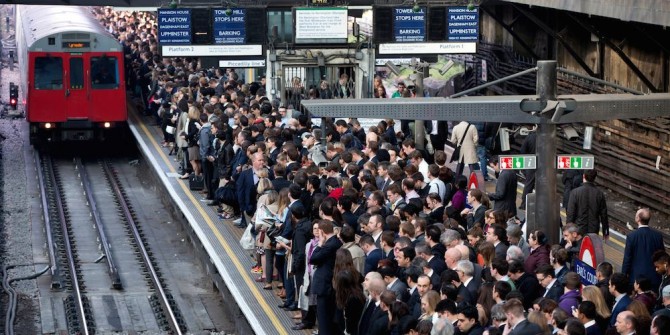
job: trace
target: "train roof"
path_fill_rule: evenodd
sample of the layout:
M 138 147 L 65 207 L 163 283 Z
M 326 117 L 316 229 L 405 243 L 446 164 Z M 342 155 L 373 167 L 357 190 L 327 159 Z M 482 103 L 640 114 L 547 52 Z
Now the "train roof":
M 90 7 L 64 6 L 38 6 L 18 5 L 19 19 L 19 23 L 22 27 L 22 34 L 28 49 L 41 39 L 60 33 L 72 33 L 77 32 L 93 34 L 110 38 L 116 40 L 96 19 L 92 13 Z

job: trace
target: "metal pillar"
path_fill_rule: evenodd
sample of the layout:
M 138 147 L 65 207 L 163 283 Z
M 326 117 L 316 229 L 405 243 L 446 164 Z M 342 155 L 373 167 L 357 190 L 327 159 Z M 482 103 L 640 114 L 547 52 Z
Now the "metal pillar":
M 559 205 L 556 188 L 557 180 L 555 164 L 556 158 L 556 125 L 550 121 L 554 113 L 547 113 L 541 116 L 537 131 L 537 142 L 536 149 L 537 159 L 536 184 L 536 213 L 535 222 L 538 227 L 528 227 L 528 231 L 539 229 L 546 233 L 550 244 L 558 243 L 561 235 L 560 230 L 560 222 Z M 536 89 L 538 97 L 543 103 L 549 100 L 557 101 L 557 61 L 538 61 L 537 65 L 538 69 Z
M 417 149 L 421 150 L 425 149 L 425 137 L 426 137 L 424 124 L 424 120 L 414 120 L 414 135 L 415 145 Z M 424 86 L 423 88 L 424 71 L 425 71 L 423 67 L 419 67 L 414 75 L 415 77 L 414 82 L 416 90 L 416 98 L 423 99 L 424 97 Z

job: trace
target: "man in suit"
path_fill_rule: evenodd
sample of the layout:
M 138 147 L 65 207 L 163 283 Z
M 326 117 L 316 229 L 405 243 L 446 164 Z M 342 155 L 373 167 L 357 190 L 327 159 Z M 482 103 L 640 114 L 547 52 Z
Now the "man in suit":
M 577 318 L 583 323 L 586 330 L 586 335 L 601 335 L 602 331 L 597 324 L 595 320 L 597 316 L 596 308 L 594 303 L 590 301 L 584 301 L 579 304 L 577 311 Z
M 320 335 L 327 335 L 334 334 L 336 327 L 333 317 L 335 314 L 335 296 L 332 284 L 333 275 L 336 252 L 341 247 L 342 243 L 335 235 L 332 222 L 322 221 L 319 225 L 320 236 L 318 245 L 310 258 L 310 263 L 316 267 L 311 284 L 310 293 L 317 295 L 317 317 Z
M 359 244 L 365 253 L 366 255 L 364 267 L 364 275 L 372 271 L 376 271 L 379 261 L 383 258 L 383 254 L 381 250 L 375 244 L 374 240 L 370 234 L 360 237 Z
M 394 292 L 389 290 L 385 290 L 381 295 L 379 301 L 379 308 L 381 312 L 376 319 L 374 319 L 368 332 L 368 334 L 373 335 L 384 335 L 388 334 L 389 323 L 390 321 L 389 316 L 389 312 L 393 304 L 396 300 L 396 296 Z
M 610 327 L 613 327 L 617 321 L 617 315 L 626 310 L 631 301 L 630 297 L 628 296 L 629 286 L 629 282 L 627 277 L 624 273 L 615 273 L 610 277 L 609 290 L 611 294 L 615 297 L 615 301 L 614 305 L 612 309 L 612 313 L 610 321 Z
M 463 284 L 473 297 L 478 297 L 478 291 L 479 285 L 473 280 L 474 268 L 473 263 L 468 260 L 460 260 L 457 264 L 456 270 L 459 276 L 460 280 Z
M 517 194 L 517 176 L 514 170 L 508 169 L 501 169 L 498 157 L 493 157 L 489 162 L 490 165 L 498 175 L 498 179 L 496 183 L 495 192 L 488 194 L 490 200 L 494 201 L 493 210 L 498 211 L 507 212 L 515 216 L 517 212 L 516 202 Z
M 606 199 L 603 192 L 595 186 L 595 181 L 597 174 L 596 170 L 586 170 L 583 175 L 584 183 L 579 187 L 571 191 L 567 209 L 566 222 L 570 223 L 574 223 L 578 226 L 580 234 L 584 236 L 589 233 L 593 233 L 598 234 L 602 225 L 602 234 L 606 240 L 609 236 L 609 228 Z
M 510 335 L 518 335 L 541 334 L 542 332 L 539 326 L 533 323 L 527 321 L 524 315 L 524 306 L 519 299 L 511 299 L 503 305 L 503 309 L 507 318 L 507 325 L 504 333 Z
M 386 284 L 386 289 L 393 291 L 398 299 L 405 302 L 408 301 L 409 297 L 408 288 L 406 284 L 397 278 L 397 268 L 392 265 L 388 266 L 384 266 L 379 269 L 379 273 L 382 275 L 383 279 Z
M 523 264 L 516 260 L 510 261 L 509 270 L 509 277 L 513 280 L 518 291 L 522 293 L 523 297 L 523 305 L 526 310 L 532 307 L 534 301 L 543 294 L 543 289 L 535 276 L 525 272 Z
M 451 269 L 447 269 L 442 273 L 441 278 L 442 283 L 448 283 L 453 284 L 457 291 L 457 296 L 456 301 L 459 306 L 464 304 L 476 305 L 476 296 L 472 296 L 469 290 L 465 287 L 461 281 L 460 277 L 460 273 L 456 271 Z
M 410 313 L 413 317 L 418 318 L 421 314 L 421 297 L 419 287 L 418 285 L 419 279 L 423 274 L 423 270 L 422 268 L 412 265 L 405 270 L 406 279 L 409 289 L 409 298 L 407 303 Z M 426 286 L 425 290 L 430 289 L 430 278 L 426 278 Z
M 368 293 L 368 297 L 366 300 L 366 304 L 364 308 L 363 313 L 359 322 L 358 331 L 359 334 L 367 334 L 372 325 L 383 313 L 379 307 L 381 294 L 385 290 L 386 286 L 385 282 L 381 278 L 376 278 L 372 275 L 377 273 L 371 273 L 365 276 L 364 288 L 367 288 Z
M 478 310 L 474 306 L 470 305 L 465 305 L 459 307 L 457 311 L 458 321 L 458 330 L 461 332 L 458 334 L 469 335 L 479 335 L 483 334 L 484 329 L 479 322 Z
M 650 216 L 650 212 L 648 208 L 638 209 L 634 219 L 638 225 L 638 229 L 627 235 L 621 272 L 628 274 L 631 285 L 635 279 L 642 275 L 650 280 L 653 288 L 657 288 L 660 284 L 661 278 L 655 270 L 654 264 L 649 261 L 657 250 L 664 250 L 664 243 L 661 233 L 649 227 Z
M 431 249 L 426 242 L 419 242 L 415 247 L 416 256 L 422 258 L 427 261 L 428 266 L 439 276 L 446 268 L 446 264 L 445 264 L 444 260 L 436 256 L 431 253 Z M 435 288 L 436 290 L 439 288 Z
M 625 310 L 618 314 L 614 326 L 616 330 L 617 334 L 624 335 L 636 335 L 636 329 L 638 325 L 638 321 L 634 313 L 630 311 Z M 612 317 L 614 318 L 614 314 Z
M 287 188 L 291 185 L 290 181 L 286 179 L 286 171 L 285 167 L 280 164 L 276 164 L 273 166 L 274 178 L 272 181 L 273 188 L 276 192 L 280 192 L 283 188 Z
M 508 246 L 507 242 L 507 238 L 506 231 L 502 226 L 498 225 L 491 225 L 488 229 L 486 233 L 486 240 L 494 245 L 495 249 L 495 258 L 499 258 L 506 259 Z
M 245 214 L 251 217 L 256 209 L 256 190 L 259 179 L 258 174 L 265 164 L 265 159 L 262 153 L 255 153 L 252 158 L 252 168 L 241 172 L 236 182 L 236 190 L 238 203 L 242 215 L 241 220 L 238 226 L 243 228 L 247 226 Z
M 543 297 L 549 298 L 557 302 L 558 302 L 564 290 L 562 284 L 556 279 L 556 275 L 552 266 L 548 264 L 546 264 L 539 267 L 535 272 L 537 280 L 544 289 Z

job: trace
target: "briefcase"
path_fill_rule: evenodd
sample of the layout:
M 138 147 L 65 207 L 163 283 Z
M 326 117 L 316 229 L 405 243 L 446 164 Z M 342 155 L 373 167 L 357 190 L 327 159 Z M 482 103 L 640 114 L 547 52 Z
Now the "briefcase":
M 204 178 L 201 176 L 191 175 L 189 178 L 189 186 L 190 190 L 197 191 L 201 191 L 204 187 Z

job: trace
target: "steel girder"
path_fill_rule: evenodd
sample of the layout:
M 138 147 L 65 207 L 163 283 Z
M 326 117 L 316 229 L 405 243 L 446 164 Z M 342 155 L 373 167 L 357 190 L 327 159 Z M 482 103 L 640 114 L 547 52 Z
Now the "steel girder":
M 534 95 L 504 96 L 482 96 L 464 97 L 452 99 L 441 98 L 369 99 L 303 100 L 302 105 L 315 117 L 364 118 L 381 118 L 456 121 L 471 121 L 537 124 L 541 122 L 540 112 L 551 115 L 560 109 L 561 116 L 549 121 L 557 124 L 617 119 L 644 118 L 670 116 L 670 93 L 656 93 L 644 95 L 620 94 L 565 95 L 558 96 L 558 102 L 563 102 L 564 106 L 558 107 L 556 101 L 542 102 Z

